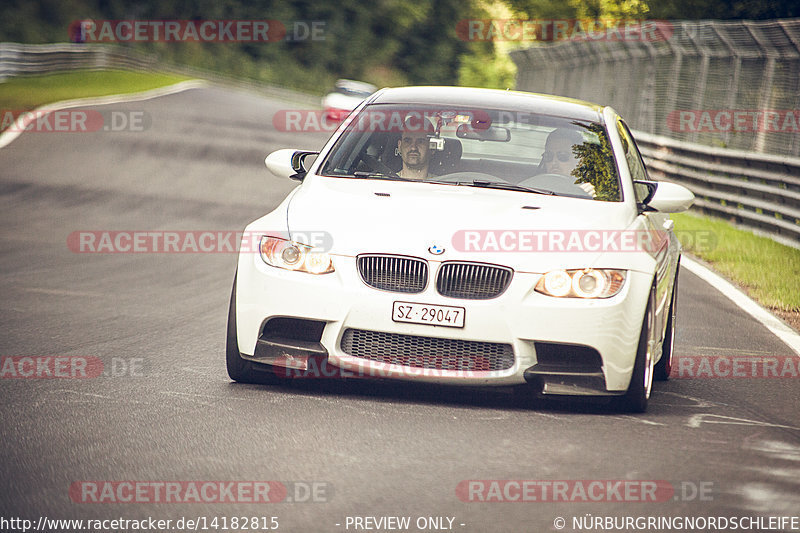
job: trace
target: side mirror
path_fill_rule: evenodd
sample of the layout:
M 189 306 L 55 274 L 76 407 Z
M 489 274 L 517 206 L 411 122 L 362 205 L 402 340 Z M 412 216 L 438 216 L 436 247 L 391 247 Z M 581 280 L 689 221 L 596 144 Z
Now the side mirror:
M 685 187 L 673 183 L 665 182 L 641 181 L 634 181 L 634 187 L 637 192 L 637 196 L 644 199 L 639 204 L 641 208 L 646 211 L 656 211 L 666 213 L 675 213 L 685 211 L 691 206 L 695 199 L 694 194 Z
M 311 155 L 318 155 L 320 152 L 310 151 L 301 151 L 293 149 L 282 149 L 269 154 L 265 159 L 265 164 L 268 170 L 277 177 L 286 178 L 286 177 L 300 181 L 305 178 L 307 171 L 303 165 L 305 158 Z

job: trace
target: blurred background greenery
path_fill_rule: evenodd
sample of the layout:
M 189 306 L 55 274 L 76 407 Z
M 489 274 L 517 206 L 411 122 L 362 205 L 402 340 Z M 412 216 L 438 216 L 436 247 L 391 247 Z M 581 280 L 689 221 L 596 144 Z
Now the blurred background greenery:
M 265 19 L 280 20 L 289 29 L 296 22 L 324 21 L 324 40 L 286 40 L 274 43 L 219 43 L 175 42 L 124 44 L 145 52 L 154 53 L 166 61 L 212 70 L 227 75 L 321 94 L 330 89 L 337 78 L 359 79 L 381 86 L 445 84 L 505 88 L 514 86 L 515 67 L 506 54 L 510 48 L 533 43 L 494 41 L 468 42 L 458 37 L 456 24 L 464 19 L 633 18 L 664 19 L 738 18 L 763 19 L 800 16 L 797 0 L 428 0 L 171 0 L 3 0 L 0 21 L 0 41 L 31 43 L 69 42 L 69 25 L 78 20 L 210 20 Z

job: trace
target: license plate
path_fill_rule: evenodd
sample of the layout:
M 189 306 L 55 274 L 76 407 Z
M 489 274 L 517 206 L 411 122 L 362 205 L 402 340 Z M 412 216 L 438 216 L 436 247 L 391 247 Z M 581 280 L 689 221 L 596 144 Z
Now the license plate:
M 441 326 L 450 327 L 463 328 L 465 323 L 465 308 L 449 306 L 396 301 L 393 305 L 392 320 L 396 322 L 401 322 Z

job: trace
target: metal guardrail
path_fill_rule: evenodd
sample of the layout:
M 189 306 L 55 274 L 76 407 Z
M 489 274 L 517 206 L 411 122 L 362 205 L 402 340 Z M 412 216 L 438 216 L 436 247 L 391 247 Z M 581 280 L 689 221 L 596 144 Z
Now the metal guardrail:
M 13 76 L 80 69 L 91 70 L 116 69 L 139 70 L 144 71 L 161 70 L 157 58 L 122 48 L 108 45 L 58 44 L 46 44 L 36 45 L 13 43 L 0 43 L 0 81 Z
M 7 42 L 0 44 L 0 82 L 15 76 L 74 70 L 102 70 L 115 69 L 152 72 L 166 72 L 194 78 L 205 79 L 215 83 L 254 91 L 276 98 L 315 107 L 320 107 L 321 97 L 281 87 L 225 77 L 217 73 L 196 68 L 165 63 L 156 56 L 143 53 L 125 47 L 101 44 L 74 44 L 66 43 L 33 45 Z
M 778 240 L 800 248 L 800 158 L 764 154 L 705 146 L 641 132 L 635 130 L 633 133 L 652 178 L 674 182 L 688 187 L 697 196 L 693 207 L 710 215 L 733 220 L 738 224 L 768 233 Z

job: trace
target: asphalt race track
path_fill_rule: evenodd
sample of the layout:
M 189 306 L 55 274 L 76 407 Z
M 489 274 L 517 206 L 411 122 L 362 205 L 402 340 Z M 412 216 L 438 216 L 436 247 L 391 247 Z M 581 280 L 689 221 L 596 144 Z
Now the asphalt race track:
M 574 531 L 572 517 L 639 516 L 797 516 L 800 503 L 800 388 L 798 379 L 677 379 L 656 383 L 648 414 L 630 416 L 587 401 L 521 401 L 507 390 L 469 390 L 367 382 L 327 383 L 312 380 L 277 386 L 235 384 L 228 379 L 224 363 L 226 314 L 236 259 L 234 253 L 73 253 L 66 243 L 71 232 L 93 230 L 240 230 L 250 221 L 274 208 L 297 183 L 272 177 L 262 164 L 266 154 L 281 147 L 320 149 L 328 134 L 277 132 L 271 121 L 275 112 L 304 106 L 223 88 L 203 88 L 145 101 L 111 106 L 116 111 L 144 111 L 152 122 L 145 131 L 78 133 L 25 133 L 0 152 L 0 356 L 100 358 L 109 374 L 92 379 L 0 379 L 0 516 L 30 519 L 152 518 L 275 517 L 284 532 L 390 531 L 391 522 L 357 522 L 354 517 L 410 516 L 410 531 L 454 530 L 464 532 L 556 531 L 556 517 L 566 519 L 565 531 Z M 685 268 L 680 279 L 676 356 L 797 356 L 770 332 Z M 285 501 L 272 503 L 147 502 L 87 503 L 76 490 L 84 481 L 178 482 L 276 481 L 289 488 Z M 481 502 L 463 500 L 467 480 L 568 480 L 570 501 Z M 675 491 L 657 501 L 622 501 L 612 493 L 598 501 L 580 501 L 573 484 L 595 480 L 667 481 Z

